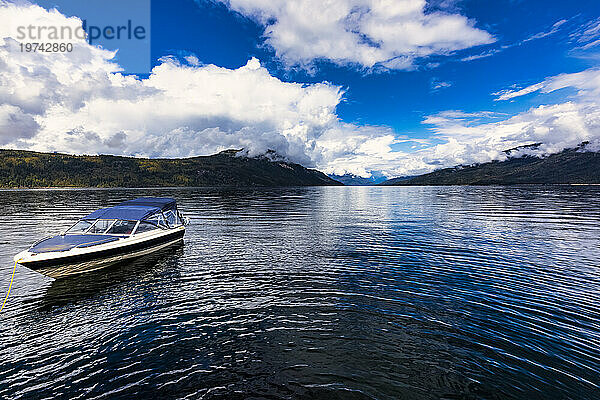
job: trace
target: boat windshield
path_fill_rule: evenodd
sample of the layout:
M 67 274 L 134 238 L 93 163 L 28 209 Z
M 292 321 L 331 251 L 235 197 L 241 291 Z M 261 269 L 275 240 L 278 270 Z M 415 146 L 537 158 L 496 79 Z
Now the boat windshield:
M 175 214 L 173 210 L 169 210 L 163 213 L 163 214 L 167 223 L 170 227 L 174 227 L 176 224 L 176 219 Z
M 73 234 L 80 234 L 85 232 L 89 229 L 92 224 L 93 221 L 81 220 L 74 225 L 70 228 L 68 229 L 66 233 Z
M 148 222 L 142 221 L 141 221 L 138 227 L 135 232 L 136 235 L 139 234 L 146 232 L 152 231 L 158 229 L 159 229 L 159 227 L 155 225 Z
M 166 229 L 173 228 L 184 225 L 185 222 L 175 206 L 170 209 L 157 212 L 145 218 L 141 221 L 136 220 L 114 219 L 82 219 L 66 231 L 66 234 L 94 234 L 117 235 L 131 235 L 146 232 L 157 229 Z
M 137 224 L 137 221 L 117 220 L 110 228 L 106 233 L 108 234 L 121 235 L 130 235 L 133 231 Z
M 137 225 L 137 221 L 121 220 L 109 220 L 99 219 L 97 220 L 81 220 L 66 231 L 66 234 L 98 234 L 121 235 L 131 235 Z
M 169 227 L 164 217 L 162 212 L 158 212 L 158 213 L 151 215 L 144 220 L 163 229 L 167 229 Z
M 168 210 L 164 210 L 156 213 L 148 217 L 143 220 L 164 229 L 173 228 L 183 225 L 183 221 L 180 214 L 176 207 Z
M 99 219 L 93 224 L 92 228 L 91 226 L 87 232 L 87 233 L 92 234 L 102 234 L 106 232 L 111 226 L 115 221 L 116 220 L 107 220 Z

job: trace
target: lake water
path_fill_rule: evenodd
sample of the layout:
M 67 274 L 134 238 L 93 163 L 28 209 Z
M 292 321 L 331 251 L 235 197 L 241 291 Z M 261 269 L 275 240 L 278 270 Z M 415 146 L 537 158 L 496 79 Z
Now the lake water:
M 44 235 L 57 232 L 94 209 L 143 195 L 173 196 L 191 221 L 184 244 L 151 257 L 57 282 L 20 267 L 17 271 L 11 295 L 0 317 L 0 398 L 182 398 L 465 399 L 599 399 L 600 391 L 600 187 L 531 187 L 339 187 L 256 189 L 49 190 L 0 192 L 0 294 L 3 298 L 9 282 L 13 255 Z

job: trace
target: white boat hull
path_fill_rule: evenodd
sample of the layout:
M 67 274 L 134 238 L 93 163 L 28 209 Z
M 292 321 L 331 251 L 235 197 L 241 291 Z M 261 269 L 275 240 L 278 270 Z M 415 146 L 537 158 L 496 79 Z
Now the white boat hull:
M 15 256 L 15 261 L 19 264 L 37 272 L 55 279 L 88 272 L 107 267 L 121 261 L 146 255 L 155 252 L 182 241 L 185 228 L 181 226 L 177 228 L 146 233 L 137 237 L 126 238 L 104 244 L 86 248 L 77 248 L 67 251 L 40 253 L 33 253 L 29 251 L 24 251 Z

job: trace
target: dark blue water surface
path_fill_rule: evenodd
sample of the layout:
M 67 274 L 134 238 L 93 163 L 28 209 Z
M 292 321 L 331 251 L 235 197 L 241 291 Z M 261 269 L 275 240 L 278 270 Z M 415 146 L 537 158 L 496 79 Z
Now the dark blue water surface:
M 259 189 L 46 190 L 0 192 L 0 296 L 8 288 L 13 255 L 44 235 L 58 232 L 94 209 L 143 195 L 174 196 L 191 221 L 184 244 L 149 257 L 90 274 L 56 281 L 18 267 L 10 299 L 0 315 L 0 399 L 190 398 L 459 399 L 600 399 L 600 187 L 352 187 Z

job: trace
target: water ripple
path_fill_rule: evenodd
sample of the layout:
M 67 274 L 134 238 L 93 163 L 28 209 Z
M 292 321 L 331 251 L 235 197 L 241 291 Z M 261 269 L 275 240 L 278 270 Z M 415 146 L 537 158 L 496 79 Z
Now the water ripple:
M 533 186 L 529 187 L 391 187 L 252 189 L 48 190 L 0 191 L 0 285 L 7 288 L 13 255 L 39 237 L 65 229 L 75 219 L 95 209 L 141 195 L 174 196 L 192 220 L 184 245 L 126 264 L 57 282 L 19 268 L 10 299 L 0 318 L 0 397 L 10 399 L 47 398 L 232 398 L 447 399 L 598 398 L 600 361 L 600 189 L 595 187 Z

